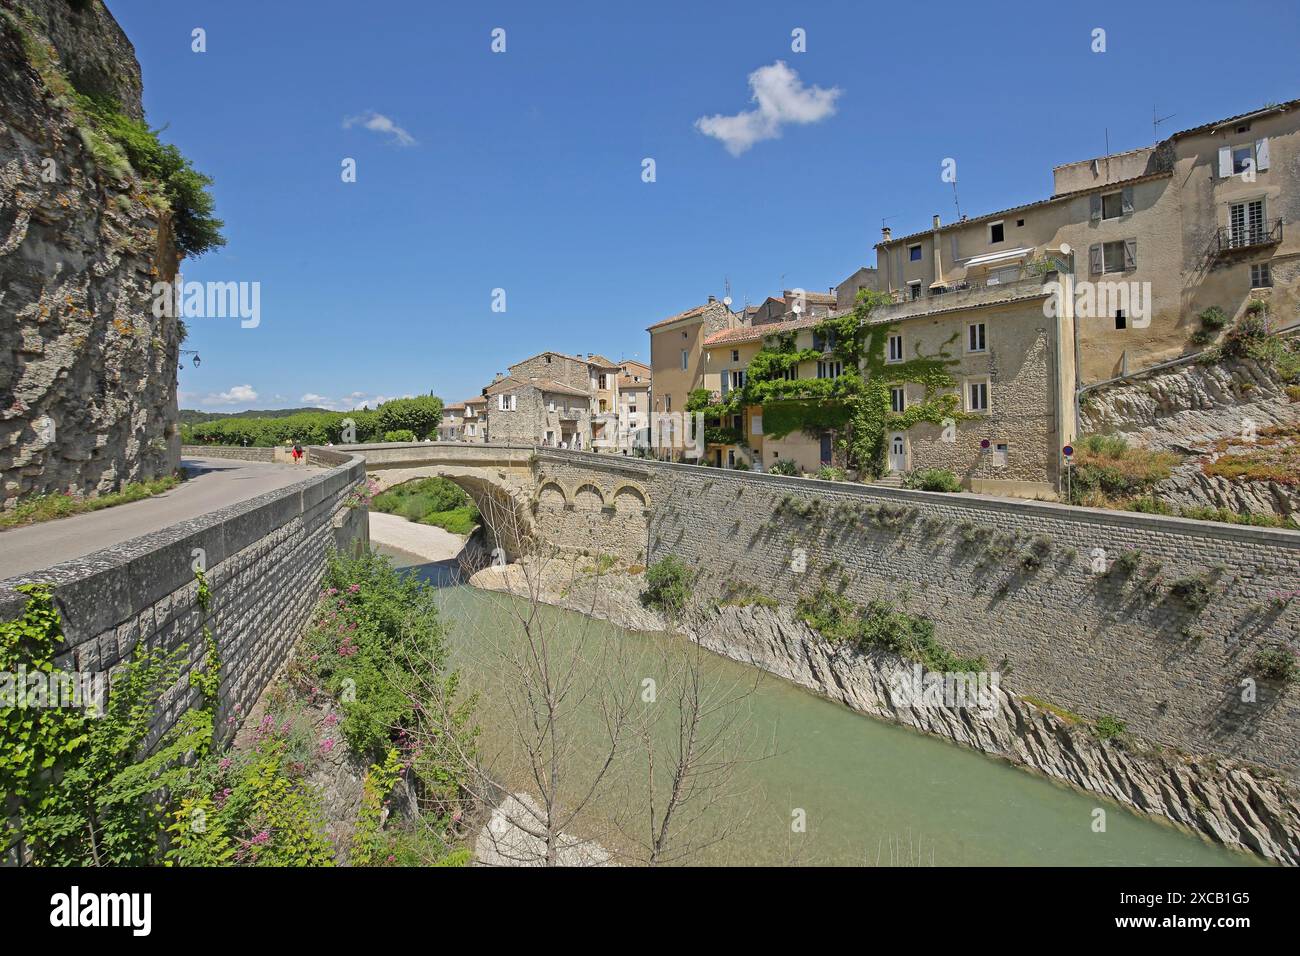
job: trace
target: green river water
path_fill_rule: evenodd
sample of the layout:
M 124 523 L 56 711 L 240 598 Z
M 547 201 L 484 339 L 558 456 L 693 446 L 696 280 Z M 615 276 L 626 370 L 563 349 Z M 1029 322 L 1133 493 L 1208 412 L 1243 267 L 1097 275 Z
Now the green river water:
M 747 738 L 765 758 L 740 764 L 732 784 L 744 790 L 726 810 L 739 822 L 726 843 L 700 852 L 696 861 L 739 864 L 926 865 L 1207 866 L 1251 865 L 1260 861 L 991 758 L 910 730 L 858 714 L 771 676 L 763 676 L 745 702 Z M 499 728 L 509 725 L 507 706 L 486 662 L 484 635 L 505 636 L 519 631 L 510 597 L 463 586 L 444 586 L 438 591 L 455 661 L 464 674 L 464 686 L 483 695 L 476 715 L 486 751 L 509 746 Z M 607 665 L 627 672 L 611 676 L 637 687 L 669 642 L 684 646 L 684 639 L 632 632 L 549 606 L 541 611 L 556 634 L 597 634 L 632 643 L 630 659 Z M 708 654 L 709 676 L 726 681 L 754 682 L 755 669 Z M 615 806 L 642 780 L 632 763 L 616 768 L 606 801 Z M 447 569 L 379 545 L 393 561 L 437 584 Z M 590 721 L 590 747 L 580 748 L 593 762 L 599 750 L 599 722 Z M 796 808 L 805 814 L 806 832 L 793 833 L 792 816 Z M 1106 811 L 1106 831 L 1093 832 L 1094 809 Z M 579 835 L 610 842 L 610 835 L 579 831 Z M 523 780 L 506 780 L 513 789 L 528 789 Z

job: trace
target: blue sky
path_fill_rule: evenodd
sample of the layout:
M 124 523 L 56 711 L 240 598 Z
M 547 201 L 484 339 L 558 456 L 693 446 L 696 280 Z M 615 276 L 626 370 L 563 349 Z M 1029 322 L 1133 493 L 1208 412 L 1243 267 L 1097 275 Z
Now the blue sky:
M 730 289 L 737 306 L 794 286 L 823 290 L 873 259 L 884 216 L 898 235 L 955 215 L 951 186 L 939 178 L 943 159 L 957 159 L 961 209 L 971 216 L 1051 194 L 1051 166 L 1103 153 L 1107 128 L 1113 152 L 1152 143 L 1152 106 L 1167 116 L 1160 135 L 1300 95 L 1295 67 L 1300 15 L 1294 2 L 1025 4 L 808 2 L 478 3 L 205 0 L 191 3 L 107 0 L 142 61 L 147 119 L 214 179 L 218 213 L 226 222 L 227 247 L 183 264 L 185 280 L 260 282 L 261 324 L 243 329 L 237 319 L 192 319 L 189 343 L 204 361 L 181 372 L 181 405 L 221 411 L 355 401 L 432 391 L 451 401 L 473 395 L 508 363 L 546 349 L 648 359 L 647 325 Z M 762 137 L 738 155 L 695 124 L 702 117 L 742 115 L 705 126 Z M 748 77 L 765 66 L 758 80 L 767 108 L 755 104 Z M 206 30 L 207 53 L 190 50 L 195 27 Z M 490 51 L 492 29 L 505 29 L 506 52 Z M 342 182 L 341 162 L 356 159 L 357 182 Z M 1092 53 L 1092 30 L 1106 30 L 1106 52 Z M 654 158 L 656 182 L 642 182 L 642 160 Z M 806 30 L 806 52 L 791 51 L 794 29 Z M 491 311 L 495 288 L 506 290 L 506 312 Z

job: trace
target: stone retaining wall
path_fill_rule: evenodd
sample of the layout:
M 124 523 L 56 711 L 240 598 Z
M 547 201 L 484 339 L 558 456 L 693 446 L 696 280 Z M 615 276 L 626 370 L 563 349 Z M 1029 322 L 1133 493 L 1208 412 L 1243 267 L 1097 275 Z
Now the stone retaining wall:
M 1300 599 L 1274 601 L 1271 596 L 1300 589 L 1300 533 L 1027 501 L 900 490 L 540 449 L 537 485 L 572 489 L 587 481 L 605 489 L 631 480 L 648 491 L 648 560 L 676 553 L 697 569 L 696 595 L 711 599 L 740 584 L 788 604 L 826 584 L 860 604 L 883 597 L 935 621 L 938 641 L 959 655 L 984 657 L 1008 689 L 1091 719 L 1112 715 L 1146 739 L 1194 754 L 1227 755 L 1300 779 L 1300 688 L 1252 677 L 1253 659 L 1264 646 L 1300 647 Z M 605 549 L 632 564 L 643 560 L 644 543 L 592 530 L 592 515 L 569 509 L 540 495 L 538 528 L 575 540 L 585 533 L 594 551 Z M 1201 577 L 1209 584 L 1208 604 L 1199 612 L 1174 585 Z M 1138 558 L 1134 572 L 1125 573 L 1125 556 Z M 1253 679 L 1254 702 L 1241 698 Z M 1043 555 L 1023 561 L 1036 544 Z

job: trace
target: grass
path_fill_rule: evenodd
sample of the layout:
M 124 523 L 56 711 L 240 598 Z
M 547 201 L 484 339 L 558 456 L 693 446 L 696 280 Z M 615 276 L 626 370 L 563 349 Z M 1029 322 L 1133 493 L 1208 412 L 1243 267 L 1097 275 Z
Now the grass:
M 150 481 L 128 483 L 121 492 L 91 497 L 80 497 L 56 493 L 34 497 L 20 503 L 13 509 L 0 515 L 0 530 L 8 529 L 95 511 L 151 497 L 171 489 L 183 480 L 177 476 L 167 476 Z
M 1072 487 L 1072 503 L 1096 507 L 1115 507 L 1119 501 L 1145 494 L 1154 485 L 1169 476 L 1180 460 L 1176 453 L 1131 447 L 1123 436 L 1094 434 L 1084 436 L 1077 442 Z
M 454 534 L 467 535 L 480 521 L 479 512 L 466 492 L 445 478 L 428 478 L 406 482 L 376 496 L 371 505 L 374 510 L 398 515 L 414 522 L 440 527 Z
M 962 490 L 960 482 L 952 472 L 944 469 L 930 468 L 913 470 L 904 480 L 904 486 L 910 489 L 939 492 L 958 492 Z
M 1028 695 L 1021 695 L 1022 699 L 1036 707 L 1051 713 L 1070 724 L 1075 724 L 1085 721 L 1082 716 L 1050 703 L 1042 699 Z
M 1293 426 L 1273 426 L 1259 431 L 1257 441 L 1252 447 L 1222 454 L 1214 461 L 1203 464 L 1202 471 L 1207 475 L 1245 481 L 1271 481 L 1279 484 L 1300 485 L 1300 428 Z

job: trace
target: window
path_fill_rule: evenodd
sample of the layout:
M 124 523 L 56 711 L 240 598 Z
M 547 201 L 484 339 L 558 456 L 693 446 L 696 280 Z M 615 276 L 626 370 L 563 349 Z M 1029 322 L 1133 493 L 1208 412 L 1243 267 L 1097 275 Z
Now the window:
M 895 413 L 901 413 L 905 411 L 906 403 L 905 388 L 900 386 L 891 387 L 891 411 Z
M 608 390 L 608 375 L 602 372 L 598 377 L 598 388 L 601 390 Z
M 1230 244 L 1234 247 L 1253 245 L 1262 242 L 1265 237 L 1264 214 L 1264 200 L 1254 200 L 1249 202 L 1231 204 L 1229 208 Z
M 1232 176 L 1246 174 L 1253 177 L 1254 173 L 1266 171 L 1269 167 L 1269 145 L 1267 137 L 1253 142 L 1249 142 L 1234 146 L 1220 146 L 1218 157 L 1218 173 L 1220 178 L 1228 178 Z M 1238 130 L 1239 134 L 1249 130 Z
M 909 261 L 921 261 L 922 257 L 922 247 L 920 243 L 908 245 Z
M 507 409 L 507 397 L 505 393 L 499 393 L 497 397 L 498 399 L 498 410 L 503 411 Z
M 1022 217 L 1021 219 L 1017 219 L 1016 224 L 1018 228 L 1024 227 L 1025 221 Z
M 840 377 L 843 371 L 843 363 L 839 360 L 825 360 L 817 362 L 817 378 L 822 379 L 834 379 Z
M 993 460 L 992 461 L 993 466 L 1001 468 L 1007 465 L 1008 452 L 1009 448 L 1008 443 L 996 443 L 994 446 Z
M 887 361 L 892 363 L 901 362 L 903 359 L 903 337 L 901 334 L 889 335 L 888 342 Z
M 968 333 L 967 352 L 984 352 L 986 349 L 986 326 L 984 322 L 968 323 Z
M 1124 241 L 1103 243 L 1103 272 L 1108 273 L 1125 271 Z
M 1254 149 L 1253 144 L 1237 147 L 1232 150 L 1233 175 L 1242 173 L 1253 167 L 1254 161 Z
M 627 409 L 629 415 L 637 415 L 637 406 L 634 404 L 628 404 Z
M 554 446 L 555 434 L 553 430 L 546 430 L 545 435 L 544 444 L 548 446 Z
M 736 459 L 735 458 L 735 450 L 730 448 L 729 447 L 727 454 L 727 464 L 729 468 L 734 468 Z
M 734 390 L 743 389 L 746 377 L 746 370 L 732 370 L 729 374 L 731 388 Z
M 910 299 L 915 300 L 919 299 L 921 295 L 921 284 L 919 280 L 914 281 L 909 281 L 908 286 Z
M 512 393 L 509 397 L 509 409 L 512 411 L 517 410 L 517 395 Z
M 1119 218 L 1122 213 L 1122 193 L 1117 192 L 1102 195 L 1102 220 Z
M 670 412 L 672 411 L 672 404 L 671 395 L 665 395 L 665 411 Z
M 989 242 L 993 244 L 1002 242 L 1005 238 L 1004 233 L 1004 222 L 998 221 L 989 224 Z
M 989 408 L 989 384 L 987 379 L 975 379 L 967 381 L 967 412 L 987 412 Z
M 731 355 L 731 362 L 739 362 L 739 350 L 732 350 Z
M 834 330 L 829 330 L 824 334 L 814 331 L 812 332 L 812 347 L 815 351 L 826 352 L 832 351 L 836 347 L 836 342 Z
M 552 360 L 552 356 L 548 354 L 545 356 L 545 360 L 547 364 L 551 364 Z
M 1266 288 L 1272 286 L 1270 263 L 1260 263 L 1251 265 L 1250 269 L 1251 283 L 1251 288 Z
M 751 434 L 758 436 L 763 434 L 762 429 L 762 414 L 754 414 L 751 418 Z
M 548 400 L 547 405 L 547 411 L 552 413 L 555 412 L 555 404 L 554 400 Z
M 795 381 L 798 377 L 798 363 L 794 363 L 779 373 L 778 377 L 787 381 Z
M 688 362 L 689 354 L 688 350 L 683 349 L 681 352 L 681 369 L 684 370 L 688 369 Z
M 1124 310 L 1117 310 L 1115 317 L 1115 330 L 1125 330 L 1127 327 L 1127 318 Z
M 738 414 L 731 415 L 731 428 L 738 431 L 742 430 L 742 416 Z

